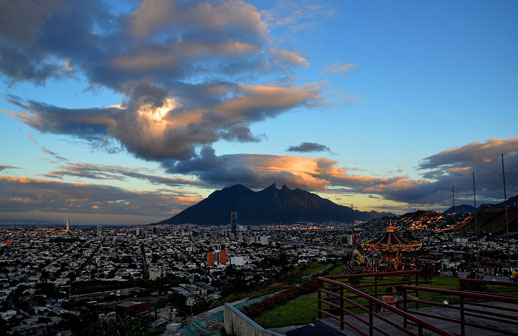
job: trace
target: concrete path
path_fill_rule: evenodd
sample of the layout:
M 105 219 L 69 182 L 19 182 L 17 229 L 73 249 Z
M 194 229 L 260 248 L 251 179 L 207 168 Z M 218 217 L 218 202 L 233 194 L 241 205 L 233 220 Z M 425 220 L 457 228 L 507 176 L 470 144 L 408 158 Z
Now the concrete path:
M 518 325 L 516 324 L 518 320 L 518 310 L 513 312 L 505 312 L 506 315 L 516 316 L 515 320 L 511 319 L 499 318 L 499 321 L 489 320 L 474 316 L 466 316 L 466 321 L 498 329 L 512 335 L 518 335 Z M 460 324 L 429 317 L 414 315 L 416 317 L 452 334 L 460 334 Z M 339 322 L 331 318 L 317 319 L 317 325 L 324 327 L 330 327 L 333 335 L 358 335 L 355 331 L 347 326 L 341 332 Z M 459 319 L 459 311 L 455 309 L 449 309 L 438 307 L 427 307 L 417 310 L 417 311 L 457 320 Z M 405 333 L 397 328 L 375 317 L 374 325 L 388 334 L 392 336 L 399 335 L 405 335 Z M 505 334 L 502 332 L 494 331 L 468 326 L 466 326 L 466 335 L 488 336 L 501 335 Z M 349 323 L 368 334 L 369 330 L 367 326 L 351 316 L 346 316 L 345 321 Z M 401 316 L 391 312 L 384 312 L 379 314 L 403 327 L 403 320 Z M 516 305 L 501 303 L 487 303 L 499 307 L 503 307 L 516 309 Z M 417 333 L 417 327 L 410 324 L 408 329 L 412 332 Z M 425 335 L 438 335 L 424 328 Z M 497 311 L 501 313 L 503 311 L 489 308 L 484 308 L 485 311 Z M 368 314 L 361 314 L 362 319 L 368 321 Z M 376 330 L 373 335 L 384 335 Z M 332 334 L 328 330 L 325 334 Z M 472 308 L 478 308 L 473 306 Z

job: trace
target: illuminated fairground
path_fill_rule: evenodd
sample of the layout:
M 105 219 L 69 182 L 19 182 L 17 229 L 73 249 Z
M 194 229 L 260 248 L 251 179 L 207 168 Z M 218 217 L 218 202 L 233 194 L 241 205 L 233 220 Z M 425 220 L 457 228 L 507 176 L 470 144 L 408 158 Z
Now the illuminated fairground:
M 382 262 L 385 263 L 394 269 L 401 269 L 400 260 L 404 253 L 413 252 L 420 250 L 422 246 L 422 242 L 410 241 L 402 237 L 397 233 L 395 231 L 390 219 L 389 225 L 384 235 L 377 239 L 372 241 L 366 241 L 361 244 L 363 250 L 373 252 L 382 252 Z

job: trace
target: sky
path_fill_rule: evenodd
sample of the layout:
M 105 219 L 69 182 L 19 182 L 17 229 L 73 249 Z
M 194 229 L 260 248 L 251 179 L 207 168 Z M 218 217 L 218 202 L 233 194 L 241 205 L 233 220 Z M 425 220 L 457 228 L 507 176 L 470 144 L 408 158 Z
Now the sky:
M 518 193 L 518 1 L 320 1 L 316 0 L 210 1 L 153 0 L 131 1 L 0 0 L 0 220 L 14 220 L 63 222 L 68 215 L 77 224 L 142 224 L 166 219 L 208 196 L 212 191 L 238 183 L 258 191 L 274 183 L 312 191 L 339 204 L 365 211 L 387 211 L 400 214 L 417 209 L 446 210 L 452 203 L 451 186 L 455 186 L 455 204 L 473 204 L 473 171 L 475 176 L 478 204 L 504 201 L 501 154 L 505 163 L 507 197 Z

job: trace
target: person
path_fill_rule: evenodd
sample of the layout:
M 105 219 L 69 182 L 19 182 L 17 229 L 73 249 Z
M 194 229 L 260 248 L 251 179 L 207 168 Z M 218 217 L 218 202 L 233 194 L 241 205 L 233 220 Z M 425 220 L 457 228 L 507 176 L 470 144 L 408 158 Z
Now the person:
M 404 290 L 402 286 L 396 286 L 396 290 L 397 294 L 395 297 L 397 301 L 396 303 L 396 307 L 399 309 L 404 309 L 404 298 L 402 294 L 403 294 Z M 418 300 L 418 297 L 412 295 L 407 293 L 406 296 L 407 301 L 410 300 Z
M 397 300 L 393 295 L 393 291 L 392 287 L 387 287 L 385 291 L 385 295 L 382 296 L 382 301 L 387 304 L 392 305 L 390 306 L 395 307 L 397 302 Z M 389 310 L 383 307 L 381 309 L 382 312 L 386 311 L 390 311 Z

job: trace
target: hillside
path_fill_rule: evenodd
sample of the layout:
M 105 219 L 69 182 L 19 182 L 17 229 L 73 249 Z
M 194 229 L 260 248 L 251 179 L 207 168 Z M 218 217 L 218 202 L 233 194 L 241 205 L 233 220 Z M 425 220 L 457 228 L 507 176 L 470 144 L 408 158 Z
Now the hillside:
M 490 232 L 496 234 L 500 234 L 505 233 L 505 215 L 504 208 L 498 207 L 489 207 L 489 206 L 477 211 L 477 222 L 480 232 Z M 508 207 L 509 232 L 518 232 L 518 207 Z M 475 231 L 474 216 L 472 220 L 463 225 L 458 228 L 461 231 Z

